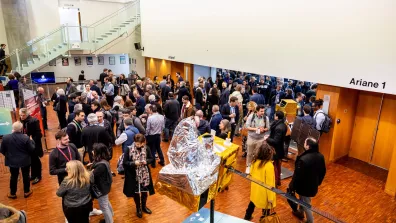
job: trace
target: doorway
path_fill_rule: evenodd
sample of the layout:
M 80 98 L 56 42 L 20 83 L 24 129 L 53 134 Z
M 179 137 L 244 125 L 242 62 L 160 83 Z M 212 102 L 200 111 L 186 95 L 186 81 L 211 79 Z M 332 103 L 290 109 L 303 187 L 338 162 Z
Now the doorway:
M 60 25 L 67 25 L 68 27 L 68 36 L 65 32 L 64 41 L 66 41 L 68 37 L 69 38 L 70 42 L 73 43 L 77 42 L 81 42 L 82 38 L 81 22 L 80 13 L 78 8 L 74 8 L 60 7 L 59 9 L 60 21 Z
M 385 169 L 389 169 L 392 154 L 395 143 L 394 134 L 392 134 L 396 129 L 396 113 L 394 112 L 396 108 L 396 96 L 363 91 L 360 91 L 356 113 L 350 149 L 349 156 L 379 167 Z

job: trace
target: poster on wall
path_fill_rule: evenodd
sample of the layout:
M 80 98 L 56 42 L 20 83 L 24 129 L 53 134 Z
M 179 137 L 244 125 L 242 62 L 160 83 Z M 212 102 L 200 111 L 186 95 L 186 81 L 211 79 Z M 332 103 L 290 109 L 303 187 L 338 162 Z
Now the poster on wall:
M 93 57 L 86 57 L 87 66 L 88 65 L 93 65 Z
M 62 66 L 69 66 L 69 59 L 67 57 L 63 57 L 62 60 Z
M 96 57 L 98 58 L 98 65 L 104 65 L 104 58 L 105 57 L 101 56 Z
M 0 108 L 0 135 L 4 135 L 12 133 L 12 121 L 11 112 L 5 108 Z
M 120 64 L 126 64 L 126 60 L 125 56 L 120 56 Z
M 115 65 L 115 57 L 114 56 L 110 56 L 109 59 L 109 64 L 111 65 Z
M 80 66 L 81 64 L 81 57 L 74 57 L 74 60 L 75 66 Z
M 49 66 L 56 66 L 56 58 L 50 61 L 49 62 Z

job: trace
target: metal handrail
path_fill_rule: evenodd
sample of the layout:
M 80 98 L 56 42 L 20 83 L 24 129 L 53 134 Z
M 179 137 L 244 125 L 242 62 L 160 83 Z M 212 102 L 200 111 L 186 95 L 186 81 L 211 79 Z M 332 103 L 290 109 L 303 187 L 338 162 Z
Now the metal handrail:
M 95 27 L 112 18 L 116 16 L 121 12 L 126 10 L 133 6 L 137 3 L 139 2 L 139 0 L 135 0 L 135 1 L 130 3 L 124 7 L 116 11 L 111 14 L 106 16 L 99 20 L 89 26 L 90 27 Z

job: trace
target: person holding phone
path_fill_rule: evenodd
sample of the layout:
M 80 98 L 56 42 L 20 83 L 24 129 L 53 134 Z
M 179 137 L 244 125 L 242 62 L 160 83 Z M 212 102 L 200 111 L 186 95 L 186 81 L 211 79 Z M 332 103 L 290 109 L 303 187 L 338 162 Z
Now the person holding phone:
M 263 144 L 265 132 L 269 131 L 269 120 L 267 116 L 266 118 L 265 111 L 265 106 L 261 104 L 256 107 L 256 112 L 249 115 L 246 122 L 246 128 L 248 131 L 248 136 L 246 144 L 247 144 L 247 148 L 246 173 L 250 174 L 250 168 L 253 157 L 253 153 L 255 148 L 259 145 Z
M 123 162 L 125 173 L 124 189 L 123 190 L 124 194 L 128 197 L 133 197 L 135 202 L 138 217 L 142 219 L 142 211 L 148 214 L 152 214 L 152 211 L 146 206 L 147 202 L 148 194 L 152 195 L 155 193 L 152 181 L 149 165 L 147 165 L 154 161 L 150 149 L 146 145 L 146 140 L 143 134 L 136 134 L 134 137 L 134 143 L 125 151 L 124 156 L 124 162 Z

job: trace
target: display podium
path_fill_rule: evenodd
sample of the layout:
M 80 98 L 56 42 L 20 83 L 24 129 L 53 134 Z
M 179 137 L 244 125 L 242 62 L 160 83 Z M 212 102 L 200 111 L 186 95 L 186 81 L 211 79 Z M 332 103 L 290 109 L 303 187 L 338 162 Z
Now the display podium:
M 168 183 L 158 178 L 155 187 L 156 191 L 161 195 L 165 195 L 191 210 L 195 212 L 199 211 L 205 204 L 214 199 L 218 192 L 228 189 L 229 184 L 232 182 L 232 173 L 228 172 L 224 165 L 236 167 L 236 160 L 239 146 L 235 144 L 231 144 L 227 146 L 224 146 L 224 140 L 215 136 L 213 146 L 215 152 L 221 159 L 219 168 L 217 181 L 211 185 L 205 192 L 198 196 L 187 192 Z M 203 135 L 198 138 L 201 143 Z

